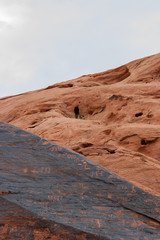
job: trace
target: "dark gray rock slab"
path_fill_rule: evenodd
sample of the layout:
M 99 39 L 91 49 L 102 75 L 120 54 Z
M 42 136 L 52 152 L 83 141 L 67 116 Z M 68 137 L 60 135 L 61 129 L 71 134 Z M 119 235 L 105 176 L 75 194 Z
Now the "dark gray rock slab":
M 156 240 L 160 239 L 160 199 L 148 193 L 128 182 L 119 178 L 114 174 L 82 156 L 43 139 L 37 136 L 5 123 L 0 122 L 0 239 L 27 239 L 31 240 L 52 239 L 117 239 L 151 239 Z

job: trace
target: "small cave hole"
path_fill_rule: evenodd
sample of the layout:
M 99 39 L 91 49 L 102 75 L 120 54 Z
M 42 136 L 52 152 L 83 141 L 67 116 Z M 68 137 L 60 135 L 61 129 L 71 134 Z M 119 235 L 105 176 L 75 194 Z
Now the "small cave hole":
M 82 146 L 80 147 L 85 148 L 90 147 L 94 145 L 91 143 L 84 143 L 80 145 Z
M 141 139 L 141 145 L 147 145 L 147 141 L 145 139 Z
M 49 108 L 44 111 L 47 112 L 51 110 L 51 108 Z
M 42 113 L 47 112 L 51 110 L 51 108 L 41 108 L 40 111 Z
M 143 115 L 143 114 L 144 113 L 140 112 L 136 114 L 135 113 L 135 117 L 139 117 Z
M 110 150 L 109 153 L 111 154 L 115 154 L 117 152 L 114 150 Z
M 79 114 L 79 107 L 77 106 L 74 108 L 75 118 L 78 118 Z
M 73 84 L 68 84 L 68 87 L 73 87 Z
M 36 121 L 34 121 L 30 124 L 33 125 L 34 125 L 38 122 Z

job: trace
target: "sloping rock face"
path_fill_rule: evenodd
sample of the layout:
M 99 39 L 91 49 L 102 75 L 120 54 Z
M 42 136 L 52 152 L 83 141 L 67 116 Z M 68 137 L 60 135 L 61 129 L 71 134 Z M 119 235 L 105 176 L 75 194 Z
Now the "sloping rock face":
M 117 174 L 122 178 L 133 183 L 151 193 L 160 196 L 160 102 L 160 54 L 134 61 L 115 69 L 96 74 L 88 75 L 66 82 L 50 86 L 44 89 L 26 93 L 17 96 L 13 96 L 0 99 L 0 120 L 14 125 L 40 136 L 44 138 L 83 155 L 88 158 L 93 160 L 109 170 Z
M 5 123 L 0 122 L 0 224 L 0 239 L 4 240 L 8 239 L 15 240 L 19 239 L 34 240 L 52 239 L 57 240 L 61 239 L 68 240 L 73 239 L 78 240 L 93 239 L 98 240 L 112 239 L 116 240 L 121 239 L 129 240 L 136 239 L 160 239 L 160 199 L 157 197 L 146 192 L 132 184 L 119 178 L 104 168 L 76 153 L 59 146 L 30 133 L 24 131 Z

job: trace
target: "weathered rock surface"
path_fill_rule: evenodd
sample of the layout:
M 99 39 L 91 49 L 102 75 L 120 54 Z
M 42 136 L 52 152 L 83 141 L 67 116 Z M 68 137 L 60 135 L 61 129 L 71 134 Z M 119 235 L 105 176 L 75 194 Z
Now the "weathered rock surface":
M 160 239 L 160 199 L 157 197 L 148 193 L 128 182 L 119 178 L 104 168 L 76 153 L 68 150 L 32 134 L 19 129 L 5 123 L 0 122 L 0 239 L 4 240 L 9 239 L 13 240 L 22 239 L 28 240 L 61 239 L 67 240 L 72 239 L 82 240 L 89 239 L 118 239 L 137 239 Z
M 117 174 L 121 177 L 154 194 L 160 197 L 160 97 L 160 54 L 134 61 L 118 68 L 101 73 L 83 76 L 74 80 L 53 85 L 43 89 L 18 95 L 0 99 L 0 121 L 7 122 L 24 129 L 79 153 L 91 159 Z

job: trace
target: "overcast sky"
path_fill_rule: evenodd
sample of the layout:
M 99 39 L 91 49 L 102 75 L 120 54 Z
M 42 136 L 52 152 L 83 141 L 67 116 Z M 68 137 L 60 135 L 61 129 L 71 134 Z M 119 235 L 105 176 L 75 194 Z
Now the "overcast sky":
M 86 74 L 98 72 L 117 67 L 130 61 L 160 52 L 160 0 L 0 0 L 0 97 L 19 93 L 41 88 L 55 83 L 72 79 L 80 76 Z

